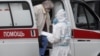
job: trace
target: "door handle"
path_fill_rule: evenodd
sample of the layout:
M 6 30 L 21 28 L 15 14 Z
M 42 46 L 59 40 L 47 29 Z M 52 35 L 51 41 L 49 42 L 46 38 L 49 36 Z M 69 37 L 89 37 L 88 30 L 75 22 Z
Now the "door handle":
M 79 42 L 84 42 L 86 40 L 76 40 Z
M 90 40 L 76 40 L 79 42 L 90 42 Z

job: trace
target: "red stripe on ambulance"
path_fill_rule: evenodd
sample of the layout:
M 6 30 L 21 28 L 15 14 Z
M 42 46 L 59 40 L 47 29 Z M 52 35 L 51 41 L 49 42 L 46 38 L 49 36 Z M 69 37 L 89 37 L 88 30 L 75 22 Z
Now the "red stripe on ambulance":
M 0 39 L 9 39 L 22 38 L 37 38 L 38 37 L 38 33 L 37 29 L 15 29 L 13 30 L 0 30 Z
M 100 39 L 100 33 L 87 30 L 74 29 L 73 30 L 73 34 L 74 38 L 78 38 L 87 39 Z

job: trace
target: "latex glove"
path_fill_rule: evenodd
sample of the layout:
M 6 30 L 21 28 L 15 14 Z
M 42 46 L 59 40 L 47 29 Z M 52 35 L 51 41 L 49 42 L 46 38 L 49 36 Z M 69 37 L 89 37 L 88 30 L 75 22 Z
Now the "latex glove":
M 58 21 L 55 17 L 53 20 L 53 24 L 57 24 L 58 22 Z

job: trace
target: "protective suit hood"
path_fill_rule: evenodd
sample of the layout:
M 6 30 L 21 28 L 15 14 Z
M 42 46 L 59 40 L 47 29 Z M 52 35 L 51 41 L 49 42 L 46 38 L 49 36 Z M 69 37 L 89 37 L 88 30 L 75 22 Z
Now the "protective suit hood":
M 59 22 L 67 21 L 66 17 L 67 18 L 65 11 L 62 9 L 61 9 L 57 12 L 56 17 L 56 18 L 58 21 Z

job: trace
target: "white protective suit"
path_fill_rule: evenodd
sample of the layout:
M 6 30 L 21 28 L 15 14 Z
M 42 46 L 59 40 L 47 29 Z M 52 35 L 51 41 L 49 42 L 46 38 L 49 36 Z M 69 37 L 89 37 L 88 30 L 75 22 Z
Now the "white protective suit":
M 46 35 L 49 41 L 49 42 L 53 44 L 53 48 L 51 53 L 50 56 L 70 56 L 70 47 L 69 43 L 70 45 L 71 33 L 71 29 L 70 25 L 71 27 L 70 22 L 68 22 L 66 18 L 65 11 L 62 9 L 61 9 L 57 12 L 56 17 L 58 21 L 57 24 L 53 24 L 53 33 L 51 34 L 46 32 L 42 32 L 43 35 Z

